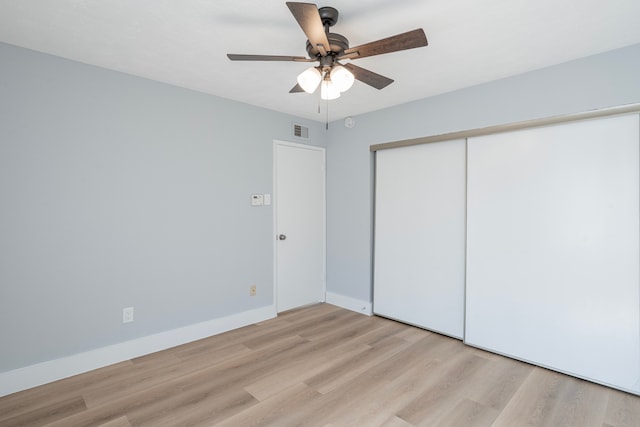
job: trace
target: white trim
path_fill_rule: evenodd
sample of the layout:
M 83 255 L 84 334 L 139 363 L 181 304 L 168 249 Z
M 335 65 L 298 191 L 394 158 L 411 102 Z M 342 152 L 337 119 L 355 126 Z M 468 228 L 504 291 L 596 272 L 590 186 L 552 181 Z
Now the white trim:
M 369 316 L 373 315 L 372 304 L 373 303 L 365 301 L 342 295 L 329 292 L 326 292 L 326 302 L 333 305 L 356 312 L 364 314 Z
M 393 142 L 370 145 L 370 151 L 376 151 L 401 147 L 438 142 L 476 137 L 537 127 L 547 126 L 581 120 L 586 120 L 596 118 L 640 112 L 640 103 L 634 103 L 625 105 L 609 107 L 581 112 L 535 119 L 519 122 L 504 124 L 449 133 Z
M 69 356 L 6 372 L 0 374 L 0 397 L 23 390 L 96 369 L 180 345 L 276 317 L 275 305 L 271 305 L 188 326 L 167 331 Z
M 276 144 L 293 147 L 305 149 L 309 149 L 319 151 L 326 151 L 326 147 L 297 142 L 293 142 L 281 140 L 274 139 L 272 143 Z

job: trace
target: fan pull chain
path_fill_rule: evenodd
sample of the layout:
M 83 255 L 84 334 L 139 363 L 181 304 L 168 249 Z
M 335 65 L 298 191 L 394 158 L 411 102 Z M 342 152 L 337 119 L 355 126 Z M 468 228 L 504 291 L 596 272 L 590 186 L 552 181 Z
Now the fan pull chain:
M 330 129 L 329 128 L 329 100 L 326 100 L 326 130 Z

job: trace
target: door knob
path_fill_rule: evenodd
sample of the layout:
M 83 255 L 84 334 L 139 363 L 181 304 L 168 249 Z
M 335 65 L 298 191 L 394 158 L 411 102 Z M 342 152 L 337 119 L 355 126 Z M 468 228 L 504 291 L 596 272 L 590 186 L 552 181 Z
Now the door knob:
M 281 233 L 278 237 L 279 240 L 286 240 L 286 235 L 282 234 Z

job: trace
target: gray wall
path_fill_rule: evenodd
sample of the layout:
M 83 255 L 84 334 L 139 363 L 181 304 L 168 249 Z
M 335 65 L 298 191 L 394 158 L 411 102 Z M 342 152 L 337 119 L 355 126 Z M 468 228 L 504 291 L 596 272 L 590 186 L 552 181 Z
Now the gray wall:
M 203 94 L 6 45 L 0 45 L 0 291 L 0 373 L 9 370 L 152 334 L 273 304 L 272 207 L 251 208 L 251 193 L 272 193 L 272 140 L 291 140 L 291 125 L 294 121 L 310 127 L 311 144 L 326 145 L 324 125 Z M 122 307 L 135 306 L 135 323 L 122 325 Z M 249 285 L 257 284 L 258 296 L 249 297 Z
M 369 145 L 636 102 L 640 102 L 640 45 L 611 52 L 361 116 L 352 130 L 335 121 L 326 135 L 324 125 L 214 97 L 10 46 L 0 44 L 0 323 L 0 372 L 272 304 L 272 209 L 249 207 L 250 193 L 272 193 L 272 139 L 289 140 L 292 120 L 310 126 L 311 144 L 327 146 L 327 291 L 365 301 L 371 301 L 373 158 Z M 135 305 L 136 322 L 122 325 L 121 309 Z M 258 284 L 258 297 L 248 297 L 249 284 Z
M 345 128 L 341 122 L 332 123 L 329 130 L 327 153 L 327 207 L 327 290 L 363 301 L 372 301 L 372 268 L 373 154 L 368 151 L 370 145 L 528 120 L 613 106 L 640 102 L 640 44 L 629 47 L 426 99 L 356 117 L 356 126 L 351 129 Z

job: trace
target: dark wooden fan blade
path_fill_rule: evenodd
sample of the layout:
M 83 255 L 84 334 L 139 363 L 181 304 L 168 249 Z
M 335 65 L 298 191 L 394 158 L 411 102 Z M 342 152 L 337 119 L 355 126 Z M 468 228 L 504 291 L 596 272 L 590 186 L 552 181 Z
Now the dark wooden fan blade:
M 376 41 L 347 49 L 344 52 L 339 58 L 357 59 L 377 55 L 426 46 L 428 43 L 423 29 L 418 29 L 400 34 Z
M 296 93 L 305 92 L 299 84 L 297 84 L 288 92 L 291 93 Z
M 311 44 L 322 52 L 322 56 L 326 56 L 326 52 L 330 50 L 330 45 L 327 38 L 321 18 L 316 5 L 310 3 L 286 2 L 286 3 L 294 17 L 304 32 Z
M 356 66 L 352 64 L 344 64 L 343 66 L 347 69 L 353 74 L 356 79 L 377 89 L 382 89 L 394 82 L 394 80 L 378 74 L 368 70 L 361 67 Z
M 235 61 L 283 61 L 306 62 L 314 62 L 317 60 L 299 56 L 288 56 L 266 55 L 256 55 L 234 54 L 227 54 L 228 58 Z

